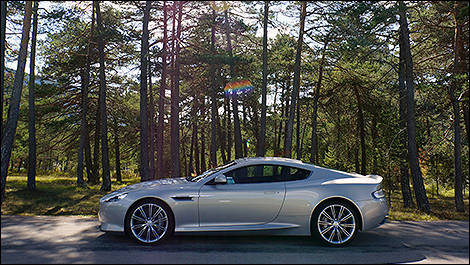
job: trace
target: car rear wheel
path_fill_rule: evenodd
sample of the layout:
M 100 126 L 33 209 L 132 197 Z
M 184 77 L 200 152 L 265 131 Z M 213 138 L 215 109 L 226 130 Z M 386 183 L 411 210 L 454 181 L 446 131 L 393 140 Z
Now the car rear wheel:
M 357 234 L 358 226 L 358 215 L 352 206 L 342 201 L 331 201 L 319 206 L 319 209 L 316 210 L 313 218 L 314 222 L 312 224 L 312 230 L 315 236 L 320 239 L 323 243 L 329 246 L 343 246 L 351 242 Z
M 174 229 L 174 223 L 171 211 L 166 205 L 156 200 L 145 200 L 132 206 L 126 219 L 126 231 L 133 239 L 142 244 L 155 244 L 164 240 L 170 236 Z

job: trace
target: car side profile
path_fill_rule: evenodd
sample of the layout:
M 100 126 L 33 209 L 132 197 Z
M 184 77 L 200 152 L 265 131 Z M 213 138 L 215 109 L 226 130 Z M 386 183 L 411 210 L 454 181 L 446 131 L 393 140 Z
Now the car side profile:
M 176 232 L 244 231 L 255 234 L 260 231 L 275 235 L 315 236 L 323 243 L 330 246 L 342 246 L 351 242 L 360 231 L 365 231 L 376 227 L 383 223 L 388 215 L 389 206 L 382 188 L 382 177 L 375 175 L 360 175 L 324 168 L 292 159 L 273 157 L 259 157 L 237 159 L 217 168 L 211 169 L 198 176 L 182 178 L 169 178 L 144 182 L 128 186 L 106 195 L 100 199 L 99 217 L 101 231 L 109 231 L 124 232 L 139 243 L 146 244 L 159 243 Z

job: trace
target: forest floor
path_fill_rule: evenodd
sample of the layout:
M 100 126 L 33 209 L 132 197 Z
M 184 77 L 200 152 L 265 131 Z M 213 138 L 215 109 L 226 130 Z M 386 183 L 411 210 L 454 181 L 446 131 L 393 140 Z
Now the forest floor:
M 1 215 L 66 215 L 97 216 L 99 208 L 99 199 L 108 192 L 100 191 L 100 185 L 92 185 L 82 188 L 76 186 L 76 178 L 65 174 L 56 174 L 38 175 L 36 179 L 37 190 L 33 192 L 28 191 L 26 186 L 27 178 L 25 173 L 21 173 L 16 175 L 8 176 L 6 185 L 5 200 L 1 208 Z M 453 194 L 453 191 L 441 190 L 439 196 L 434 193 L 428 194 L 431 210 L 431 214 L 425 214 L 419 211 L 415 208 L 407 209 L 403 207 L 401 195 L 399 191 L 390 194 L 391 207 L 390 212 L 390 220 L 411 221 L 423 221 L 456 220 L 469 221 L 469 199 L 468 192 L 464 195 L 465 209 L 465 213 L 460 213 L 456 212 Z M 122 182 L 112 181 L 112 191 L 116 190 L 122 187 L 139 182 L 139 179 L 135 177 L 124 177 Z

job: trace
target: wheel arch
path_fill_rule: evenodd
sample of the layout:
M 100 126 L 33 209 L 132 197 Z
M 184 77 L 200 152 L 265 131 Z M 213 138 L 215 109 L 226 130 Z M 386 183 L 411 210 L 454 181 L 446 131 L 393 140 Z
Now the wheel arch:
M 317 210 L 319 210 L 321 206 L 328 203 L 332 201 L 341 201 L 346 203 L 352 206 L 353 210 L 355 210 L 360 217 L 358 221 L 359 221 L 359 230 L 362 230 L 363 226 L 363 219 L 364 221 L 363 215 L 360 209 L 356 203 L 352 200 L 346 197 L 340 196 L 333 196 L 322 199 L 319 203 L 316 204 L 311 213 L 310 218 L 310 231 L 311 235 L 313 233 L 312 228 L 313 217 Z
M 161 203 L 166 206 L 169 210 L 170 217 L 175 225 L 175 219 L 173 211 L 173 209 L 169 206 L 170 205 L 160 198 L 156 197 L 148 196 L 146 197 L 144 197 L 140 198 L 131 204 L 128 208 L 125 215 L 124 224 L 124 231 L 127 235 L 129 231 L 126 224 L 130 214 L 132 208 L 136 205 L 144 201 L 157 201 Z

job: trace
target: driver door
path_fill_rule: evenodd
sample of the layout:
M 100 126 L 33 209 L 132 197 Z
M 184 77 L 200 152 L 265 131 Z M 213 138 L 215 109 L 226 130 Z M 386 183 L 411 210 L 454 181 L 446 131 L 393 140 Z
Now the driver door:
M 269 165 L 256 165 L 238 168 L 225 173 L 224 174 L 227 179 L 227 184 L 216 184 L 209 182 L 202 186 L 199 192 L 199 222 L 201 227 L 214 226 L 256 225 L 270 222 L 276 218 L 282 206 L 285 195 L 285 184 L 282 180 L 281 175 L 281 166 Z

